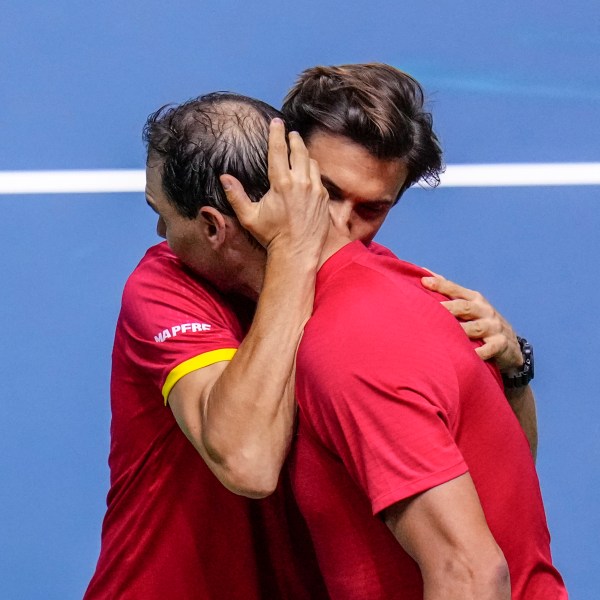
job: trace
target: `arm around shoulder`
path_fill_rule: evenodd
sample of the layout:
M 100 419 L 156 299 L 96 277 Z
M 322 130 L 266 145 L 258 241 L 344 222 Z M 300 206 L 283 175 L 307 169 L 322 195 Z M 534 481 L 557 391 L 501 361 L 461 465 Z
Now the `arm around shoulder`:
M 480 293 L 461 286 L 438 275 L 430 277 L 423 277 L 422 282 L 426 288 L 447 296 L 449 300 L 441 303 L 461 322 L 461 326 L 469 338 L 481 339 L 484 343 L 475 350 L 483 360 L 494 360 L 503 374 L 522 370 L 525 360 L 523 342 L 531 349 L 531 345 L 525 340 L 517 336 L 510 324 Z M 538 439 L 535 398 L 529 386 L 517 387 L 505 387 L 505 394 L 528 440 L 535 461 L 537 453 Z M 531 378 L 533 373 L 531 364 Z
M 181 427 L 222 483 L 235 493 L 251 497 L 263 497 L 274 491 L 290 444 L 295 415 L 294 386 L 295 357 L 305 324 L 312 312 L 317 265 L 329 226 L 328 195 L 321 182 L 318 166 L 311 160 L 300 136 L 290 134 L 290 154 L 289 158 L 283 123 L 274 120 L 270 127 L 268 156 L 270 191 L 258 202 L 251 202 L 238 180 L 226 175 L 221 177 L 227 196 L 241 223 L 266 248 L 267 260 L 263 284 L 252 325 L 232 360 L 188 374 L 171 391 L 169 402 Z
M 168 403 L 180 428 L 214 474 L 225 487 L 234 493 L 252 498 L 262 498 L 272 493 L 276 487 L 280 471 L 289 443 L 289 433 L 292 429 L 294 414 L 288 407 L 293 405 L 293 396 L 284 402 L 285 393 L 267 391 L 266 406 L 261 406 L 260 398 L 261 390 L 250 383 L 239 387 L 237 382 L 244 381 L 245 366 L 243 354 L 240 360 L 223 361 L 194 371 L 184 376 L 175 384 L 168 397 Z M 221 406 L 216 426 L 211 426 L 209 411 L 215 405 Z M 281 406 L 278 410 L 272 408 L 277 402 Z

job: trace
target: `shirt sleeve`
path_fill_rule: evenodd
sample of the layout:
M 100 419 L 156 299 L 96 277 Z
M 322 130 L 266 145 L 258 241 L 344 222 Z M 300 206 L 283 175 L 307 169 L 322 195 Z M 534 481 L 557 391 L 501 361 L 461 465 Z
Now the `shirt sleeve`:
M 163 262 L 159 265 L 152 263 L 140 266 L 130 278 L 125 287 L 115 343 L 115 352 L 126 352 L 128 360 L 143 372 L 159 388 L 166 404 L 169 393 L 177 381 L 190 372 L 224 360 L 231 360 L 243 337 L 242 327 L 225 299 L 209 286 L 196 279 L 175 264 Z
M 326 317 L 331 330 L 316 336 L 314 330 L 324 324 L 318 318 L 308 324 L 298 358 L 297 394 L 302 415 L 320 441 L 343 462 L 350 475 L 368 497 L 374 514 L 401 500 L 455 478 L 469 470 L 454 440 L 456 432 L 459 390 L 454 366 L 440 337 L 433 334 L 438 317 L 444 321 L 435 301 L 421 302 L 416 312 L 410 301 L 399 307 L 396 296 L 383 294 L 369 302 L 354 302 L 345 306 L 337 306 L 337 312 Z M 366 312 L 365 306 L 377 307 Z

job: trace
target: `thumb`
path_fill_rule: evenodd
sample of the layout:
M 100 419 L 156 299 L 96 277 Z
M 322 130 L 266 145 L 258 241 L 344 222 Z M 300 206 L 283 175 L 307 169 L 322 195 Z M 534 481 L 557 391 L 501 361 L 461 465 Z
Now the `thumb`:
M 252 202 L 245 192 L 245 191 L 241 183 L 233 176 L 224 174 L 220 176 L 220 180 L 227 198 L 241 224 L 244 225 L 251 213 Z

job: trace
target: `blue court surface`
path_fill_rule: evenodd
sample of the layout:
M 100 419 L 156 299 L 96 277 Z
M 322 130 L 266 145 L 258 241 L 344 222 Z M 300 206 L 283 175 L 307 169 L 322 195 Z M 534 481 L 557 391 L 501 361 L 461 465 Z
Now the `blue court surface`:
M 598 179 L 600 156 L 600 6 L 596 0 L 482 3 L 472 1 L 428 3 L 302 1 L 294 3 L 150 1 L 86 3 L 62 0 L 43 2 L 6 0 L 0 22 L 1 133 L 0 176 L 16 170 L 20 182 L 33 181 L 31 171 L 143 169 L 145 155 L 140 133 L 147 115 L 163 104 L 215 90 L 234 90 L 278 105 L 301 69 L 318 64 L 382 61 L 410 72 L 425 85 L 449 165 L 544 163 L 585 163 L 586 176 Z M 109 382 L 112 339 L 124 282 L 148 246 L 156 242 L 155 219 L 141 192 L 16 194 L 5 191 L 0 196 L 6 243 L 0 263 L 3 343 L 1 354 L 4 411 L 0 427 L 0 599 L 80 599 L 96 564 L 108 482 Z M 552 538 L 553 555 L 574 599 L 592 600 L 600 596 L 600 477 L 600 324 L 595 303 L 599 295 L 600 220 L 598 183 L 558 185 L 544 179 L 532 185 L 441 186 L 438 190 L 411 189 L 390 217 L 378 239 L 401 256 L 484 293 L 524 337 L 534 342 L 540 440 L 538 467 Z

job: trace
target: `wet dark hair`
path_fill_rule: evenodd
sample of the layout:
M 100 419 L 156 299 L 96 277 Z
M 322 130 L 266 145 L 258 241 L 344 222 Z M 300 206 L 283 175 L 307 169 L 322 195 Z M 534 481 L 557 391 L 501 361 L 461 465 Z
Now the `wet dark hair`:
M 254 201 L 259 200 L 269 189 L 267 157 L 269 122 L 276 117 L 282 118 L 282 114 L 267 104 L 249 97 L 227 92 L 218 92 L 200 96 L 179 105 L 166 105 L 149 116 L 143 129 L 143 138 L 147 146 L 147 163 L 157 158 L 162 164 L 162 184 L 164 192 L 179 214 L 190 219 L 195 219 L 201 206 L 212 206 L 224 214 L 234 216 L 218 177 L 223 174 L 230 174 L 240 181 L 249 197 Z
M 437 137 L 433 130 L 431 113 L 424 110 L 424 93 L 419 83 L 411 76 L 391 66 L 379 63 L 369 63 L 335 66 L 318 66 L 303 71 L 295 84 L 286 96 L 282 110 L 291 129 L 297 130 L 308 144 L 313 133 L 322 132 L 343 136 L 362 146 L 376 158 L 385 160 L 400 159 L 406 162 L 408 169 L 408 177 L 400 193 L 418 181 L 423 180 L 433 187 L 439 184 L 439 175 L 443 170 L 442 151 Z

